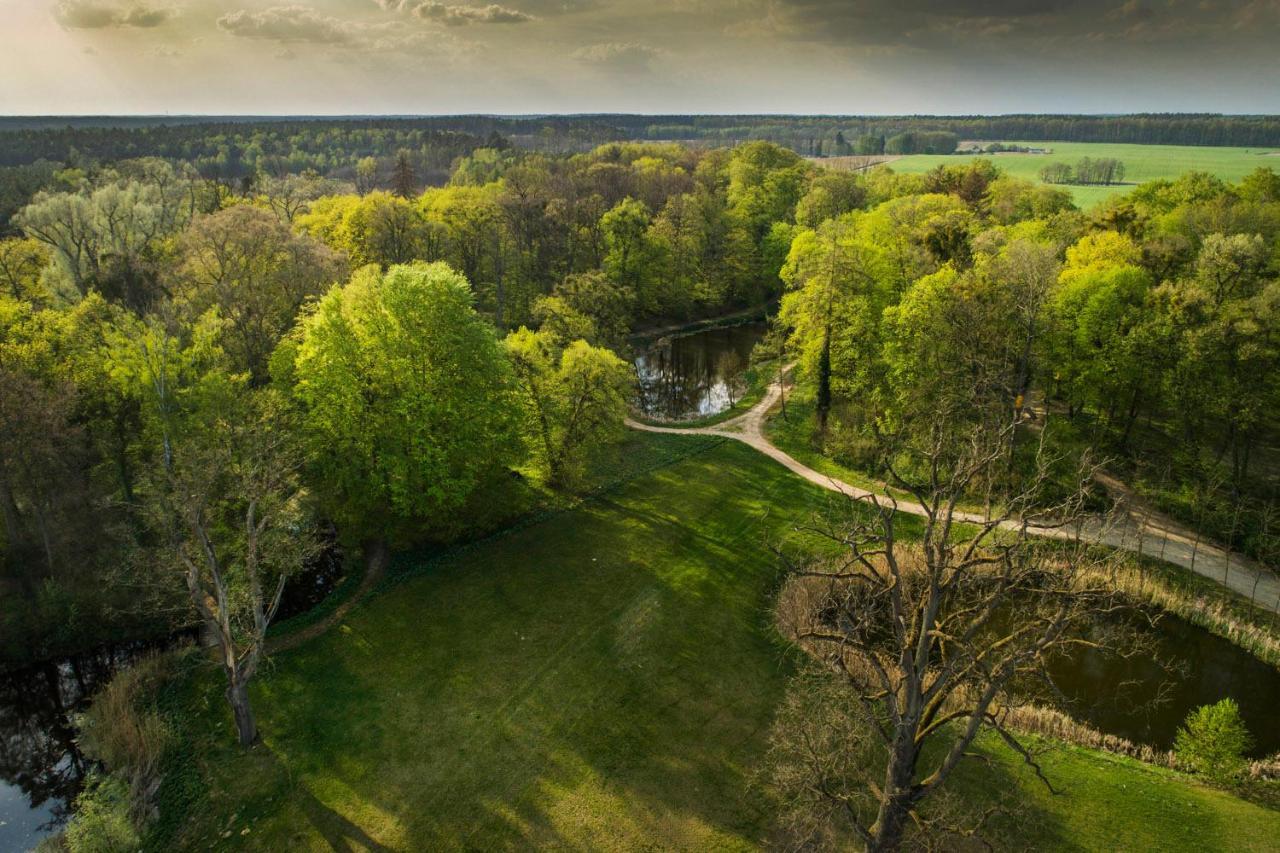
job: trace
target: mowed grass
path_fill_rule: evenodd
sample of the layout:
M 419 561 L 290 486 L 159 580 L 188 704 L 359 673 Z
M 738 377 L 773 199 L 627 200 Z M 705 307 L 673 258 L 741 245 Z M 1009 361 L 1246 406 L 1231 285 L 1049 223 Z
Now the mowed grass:
M 190 761 L 196 778 L 182 813 L 164 817 L 173 832 L 159 847 L 174 848 L 313 849 L 755 849 L 777 839 L 776 808 L 757 778 L 767 747 L 767 733 L 795 662 L 771 626 L 770 609 L 779 563 L 769 548 L 830 498 L 746 446 L 729 442 L 646 474 L 569 512 L 436 559 L 398 558 L 394 580 L 323 637 L 274 659 L 253 688 L 265 742 L 246 754 L 235 746 L 216 670 L 199 673 L 184 696 L 191 724 Z M 1065 794 L 1050 797 L 994 738 L 983 745 L 994 761 L 967 768 L 956 791 L 977 810 L 999 792 L 1012 792 L 1026 812 L 997 824 L 1002 848 L 1131 849 L 1155 840 L 1168 849 L 1248 849 L 1253 840 L 1280 837 L 1280 816 L 1172 775 L 1086 751 L 1064 750 L 1049 757 L 1049 769 L 1068 782 Z
M 1126 168 L 1126 185 L 1109 186 L 1067 186 L 1079 207 L 1086 209 L 1109 197 L 1132 189 L 1132 185 L 1155 179 L 1173 179 L 1188 171 L 1206 171 L 1232 183 L 1262 165 L 1280 170 L 1280 156 L 1272 156 L 1279 149 L 1057 142 L 1016 142 L 1024 146 L 1053 149 L 1047 155 L 1008 153 L 981 156 L 992 161 L 1009 175 L 1039 182 L 1039 172 L 1046 165 L 1056 162 L 1074 164 L 1084 157 L 1098 158 L 1113 157 L 1122 161 Z M 888 166 L 898 173 L 924 173 L 940 165 L 958 165 L 978 158 L 972 156 L 912 155 L 894 160 Z

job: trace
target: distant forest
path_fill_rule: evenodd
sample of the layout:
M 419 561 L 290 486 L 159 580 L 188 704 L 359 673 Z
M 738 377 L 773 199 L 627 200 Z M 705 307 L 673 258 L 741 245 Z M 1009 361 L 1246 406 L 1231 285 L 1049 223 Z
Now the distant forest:
M 41 159 L 65 162 L 78 156 L 107 161 L 148 155 L 181 160 L 231 173 L 257 170 L 260 156 L 294 172 L 308 167 L 327 174 L 364 156 L 388 156 L 400 149 L 435 152 L 438 168 L 447 173 L 451 159 L 498 135 L 520 147 L 559 153 L 589 150 L 605 142 L 631 140 L 686 140 L 718 145 L 765 139 L 804 154 L 875 153 L 841 149 L 874 139 L 926 145 L 925 140 L 974 140 L 1004 140 L 1226 146 L 1280 146 L 1280 115 L 1233 116 L 1216 114 L 1135 114 L 1127 115 L 892 116 L 650 115 L 367 117 L 0 117 L 0 166 L 26 165 Z
M 10 216 L 36 192 L 101 164 L 155 156 L 193 171 L 201 178 L 243 191 L 247 180 L 309 173 L 371 187 L 389 187 L 397 162 L 412 170 L 420 184 L 444 185 L 457 161 L 480 149 L 516 148 L 557 155 L 585 152 L 612 141 L 675 140 L 714 147 L 767 140 L 806 156 L 952 153 L 961 140 L 1003 140 L 1280 147 L 1280 116 L 1230 116 L 1207 114 L 1145 114 L 1116 116 L 1059 115 L 842 117 L 838 116 L 657 116 L 631 115 L 379 117 L 167 117 L 0 117 L 0 233 L 5 233 Z

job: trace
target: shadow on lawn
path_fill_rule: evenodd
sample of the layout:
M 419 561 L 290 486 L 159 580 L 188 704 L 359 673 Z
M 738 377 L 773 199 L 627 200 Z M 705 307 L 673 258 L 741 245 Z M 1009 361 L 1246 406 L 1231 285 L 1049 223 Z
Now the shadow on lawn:
M 362 828 L 320 801 L 303 782 L 296 782 L 289 792 L 291 798 L 305 816 L 313 828 L 320 834 L 331 849 L 335 851 L 367 850 L 376 853 L 390 853 L 392 849 L 377 842 Z M 280 776 L 286 777 L 290 775 L 285 764 L 266 743 L 258 743 L 254 748 L 255 758 Z
M 333 781 L 313 789 L 349 798 L 325 804 L 304 785 L 292 784 L 286 793 L 331 848 L 381 850 L 391 836 L 419 849 L 484 849 L 522 847 L 716 848 L 766 845 L 775 834 L 776 808 L 753 777 L 764 756 L 767 735 L 793 666 L 768 623 L 768 604 L 779 566 L 764 544 L 802 517 L 820 492 L 744 448 L 725 450 L 663 470 L 640 485 L 438 564 L 373 600 L 330 634 L 284 656 L 262 686 L 264 726 L 281 751 L 274 761 L 283 776 Z

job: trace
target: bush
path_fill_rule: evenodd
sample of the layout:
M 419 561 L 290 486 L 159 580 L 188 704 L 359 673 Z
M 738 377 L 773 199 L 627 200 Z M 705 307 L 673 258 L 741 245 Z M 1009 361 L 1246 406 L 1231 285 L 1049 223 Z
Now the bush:
M 140 825 L 149 817 L 149 804 L 158 784 L 160 762 L 172 739 L 169 727 L 152 706 L 159 688 L 171 674 L 179 651 L 146 656 L 130 667 L 119 672 L 94 698 L 89 708 L 78 720 L 81 747 L 87 755 L 101 762 L 116 776 L 129 785 L 129 812 Z
M 72 853 L 125 853 L 138 849 L 141 840 L 129 816 L 130 804 L 130 792 L 128 784 L 118 777 L 93 774 L 88 779 L 85 788 L 75 801 L 75 812 L 63 833 L 62 844 Z
M 1176 736 L 1174 749 L 1178 759 L 1196 771 L 1217 782 L 1227 783 L 1238 779 L 1247 766 L 1244 754 L 1252 744 L 1253 740 L 1242 721 L 1237 703 L 1229 698 L 1212 705 L 1203 706 L 1191 712 Z

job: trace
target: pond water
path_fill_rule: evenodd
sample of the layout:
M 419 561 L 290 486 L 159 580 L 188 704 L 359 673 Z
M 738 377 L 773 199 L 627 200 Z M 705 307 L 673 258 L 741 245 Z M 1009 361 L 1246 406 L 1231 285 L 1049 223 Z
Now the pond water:
M 1055 660 L 1049 668 L 1054 681 L 1067 700 L 1065 711 L 1101 731 L 1166 750 L 1172 747 L 1176 732 L 1190 710 L 1231 697 L 1239 704 L 1244 721 L 1255 739 L 1254 758 L 1280 751 L 1280 672 L 1224 639 L 1179 618 L 1165 614 L 1151 627 L 1141 629 L 1152 645 L 1130 655 L 1079 647 L 1071 656 Z
M 148 651 L 169 645 L 170 639 L 157 642 L 123 644 L 6 673 L 0 673 L 0 853 L 29 850 L 44 837 L 60 829 L 91 765 L 75 744 L 74 715 L 83 711 L 91 698 L 118 671 Z M 282 598 L 277 621 L 306 611 L 323 599 L 342 578 L 343 556 L 330 530 L 327 545 L 304 572 L 291 579 Z M 193 632 L 185 632 L 177 636 L 194 636 Z
M 70 802 L 79 791 L 89 767 L 74 742 L 73 716 L 84 709 L 89 698 L 122 666 L 129 664 L 148 648 L 144 643 L 97 651 L 0 675 L 0 851 L 26 851 L 65 822 Z
M 641 350 L 633 360 L 639 381 L 635 405 L 646 416 L 668 420 L 693 419 L 717 414 L 731 407 L 744 390 L 743 372 L 747 369 L 752 349 L 765 333 L 766 325 L 760 321 L 658 339 Z

